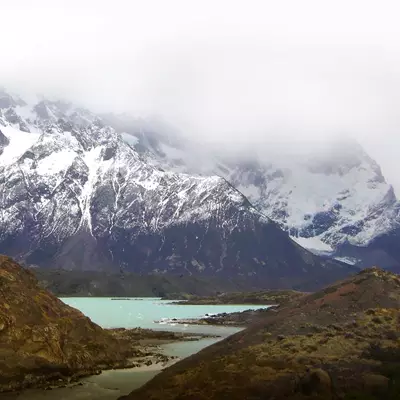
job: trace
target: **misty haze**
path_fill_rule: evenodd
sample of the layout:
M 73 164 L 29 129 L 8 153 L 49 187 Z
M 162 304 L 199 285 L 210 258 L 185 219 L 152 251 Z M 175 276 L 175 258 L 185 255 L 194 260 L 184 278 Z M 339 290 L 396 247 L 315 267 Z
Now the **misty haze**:
M 394 1 L 293 1 L 138 1 L 17 0 L 0 2 L 2 49 L 0 73 L 0 399 L 170 399 L 260 399 L 400 400 L 400 203 L 399 152 L 400 144 L 400 45 L 399 4 Z

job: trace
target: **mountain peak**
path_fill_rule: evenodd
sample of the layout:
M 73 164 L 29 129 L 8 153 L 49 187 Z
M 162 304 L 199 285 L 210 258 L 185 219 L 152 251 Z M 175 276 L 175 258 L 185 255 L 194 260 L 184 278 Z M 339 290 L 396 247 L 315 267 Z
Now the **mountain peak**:
M 0 109 L 5 109 L 17 106 L 25 106 L 26 104 L 19 96 L 13 95 L 12 95 L 5 90 L 5 89 L 0 87 Z
M 322 260 L 293 243 L 285 232 L 250 204 L 246 197 L 221 176 L 201 176 L 163 170 L 148 161 L 146 154 L 137 152 L 135 145 L 124 140 L 123 132 L 118 132 L 103 119 L 87 110 L 63 103 L 43 99 L 31 107 L 12 106 L 0 114 L 1 130 L 7 142 L 0 157 L 0 191 L 8 194 L 0 200 L 1 220 L 0 250 L 23 260 L 28 264 L 76 269 L 122 270 L 143 273 L 167 273 L 226 277 L 235 276 L 260 284 L 260 277 L 264 277 L 261 284 L 272 287 L 284 287 L 305 284 L 317 287 L 333 277 L 344 276 L 349 272 L 348 268 L 334 262 Z
M 399 223 L 398 203 L 392 187 L 385 180 L 378 164 L 370 158 L 356 141 L 343 139 L 298 145 L 279 143 L 264 151 L 247 152 L 239 158 L 229 151 L 221 151 L 197 145 L 157 120 L 148 121 L 110 114 L 100 116 L 85 109 L 66 102 L 42 98 L 35 103 L 25 102 L 17 97 L 2 93 L 7 100 L 7 108 L 0 108 L 0 126 L 4 136 L 0 166 L 11 167 L 19 158 L 33 169 L 25 172 L 28 176 L 37 173 L 50 177 L 52 170 L 61 175 L 66 172 L 80 176 L 80 184 L 87 189 L 74 188 L 79 203 L 72 208 L 78 210 L 75 217 L 78 221 L 80 214 L 88 215 L 89 200 L 85 197 L 110 180 L 111 199 L 118 191 L 119 183 L 112 183 L 120 174 L 120 170 L 128 172 L 143 189 L 157 187 L 166 193 L 170 182 L 181 182 L 185 188 L 183 198 L 190 199 L 190 191 L 183 182 L 202 189 L 202 193 L 225 185 L 211 177 L 218 176 L 230 183 L 229 196 L 236 198 L 235 190 L 243 193 L 260 215 L 264 215 L 275 222 L 300 244 L 318 254 L 337 255 L 347 262 L 359 262 L 359 256 L 347 255 L 344 249 L 348 246 L 368 246 L 379 237 L 393 230 Z M 147 217 L 142 217 L 141 226 L 165 226 L 153 212 Z M 179 212 L 170 214 L 167 219 L 179 221 L 186 212 L 181 207 Z M 208 211 L 201 205 L 201 215 L 211 216 L 214 211 Z M 69 232 L 79 228 L 80 224 L 73 223 Z M 56 187 L 51 184 L 44 192 L 51 191 Z M 216 204 L 205 206 L 215 210 Z M 43 148 L 45 141 L 49 151 Z M 143 222 L 150 217 L 151 223 Z M 204 195 L 204 200 L 213 197 Z M 35 182 L 39 178 L 31 176 Z
M 169 140 L 170 134 L 163 135 L 162 129 L 156 133 L 140 132 L 125 119 L 123 130 L 125 139 L 129 142 L 153 165 L 174 171 L 208 176 L 215 174 L 223 177 L 247 197 L 252 204 L 261 212 L 277 223 L 292 236 L 295 241 L 316 253 L 341 257 L 346 262 L 370 265 L 367 256 L 361 256 L 359 252 L 351 251 L 347 256 L 343 246 L 367 247 L 379 237 L 388 233 L 400 225 L 399 204 L 392 186 L 387 183 L 377 162 L 370 157 L 356 140 L 342 136 L 337 139 L 308 142 L 296 140 L 292 143 L 278 141 L 267 146 L 260 146 L 257 150 L 241 149 L 240 153 L 234 151 L 223 149 L 200 146 L 183 137 L 176 136 L 174 141 Z M 393 259 L 386 257 L 379 259 L 386 265 Z M 121 129 L 116 122 L 109 121 L 117 130 Z

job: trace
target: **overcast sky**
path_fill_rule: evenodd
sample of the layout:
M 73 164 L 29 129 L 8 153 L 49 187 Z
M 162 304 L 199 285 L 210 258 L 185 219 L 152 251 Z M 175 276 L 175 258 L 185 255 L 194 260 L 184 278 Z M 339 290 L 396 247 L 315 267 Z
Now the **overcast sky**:
M 400 191 L 400 180 L 398 154 L 400 147 L 400 1 L 338 0 L 260 0 L 237 1 L 233 0 L 108 0 L 0 0 L 1 25 L 0 84 L 19 91 L 38 91 L 79 101 L 101 111 L 128 111 L 137 115 L 160 114 L 187 134 L 222 143 L 263 143 L 284 138 L 288 140 L 324 140 L 338 135 L 356 137 L 381 165 L 388 180 Z

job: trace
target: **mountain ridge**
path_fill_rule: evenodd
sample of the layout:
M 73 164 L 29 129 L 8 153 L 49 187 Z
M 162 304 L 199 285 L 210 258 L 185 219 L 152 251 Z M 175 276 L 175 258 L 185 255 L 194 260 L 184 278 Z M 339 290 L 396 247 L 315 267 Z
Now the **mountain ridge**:
M 126 132 L 125 137 L 135 137 L 135 147 L 156 166 L 181 172 L 188 172 L 205 176 L 215 174 L 224 177 L 246 196 L 255 207 L 289 233 L 293 240 L 316 254 L 324 254 L 361 267 L 367 267 L 376 264 L 395 269 L 400 267 L 400 252 L 394 250 L 389 240 L 385 240 L 386 235 L 392 236 L 400 227 L 400 204 L 391 185 L 386 182 L 379 166 L 356 141 L 342 138 L 332 142 L 271 144 L 269 149 L 249 152 L 244 148 L 242 154 L 231 154 L 218 148 L 197 145 L 176 132 L 174 137 L 168 128 L 168 135 L 163 137 L 160 125 L 150 125 L 136 121 L 129 124 L 129 120 L 125 115 L 123 123 L 115 123 L 119 118 L 109 119 L 110 124 Z M 377 258 L 376 247 L 380 248 L 381 257 Z
M 0 160 L 0 250 L 28 264 L 68 269 L 114 270 L 141 273 L 195 274 L 213 276 L 229 276 L 233 273 L 254 280 L 264 277 L 269 287 L 290 286 L 313 280 L 317 285 L 347 274 L 349 270 L 339 264 L 318 258 L 294 243 L 277 225 L 254 208 L 248 199 L 223 178 L 216 176 L 206 177 L 166 171 L 152 165 L 117 132 L 97 115 L 64 102 L 43 100 L 33 106 L 11 98 L 3 93 L 0 112 L 0 126 L 4 144 Z

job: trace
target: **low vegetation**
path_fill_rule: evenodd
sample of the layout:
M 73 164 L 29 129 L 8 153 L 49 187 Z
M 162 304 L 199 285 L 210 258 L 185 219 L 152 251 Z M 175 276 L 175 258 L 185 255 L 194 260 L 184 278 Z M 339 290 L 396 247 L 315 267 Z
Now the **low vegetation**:
M 262 319 L 247 329 L 236 334 L 167 369 L 142 388 L 134 392 L 127 398 L 138 400 L 144 399 L 163 400 L 181 399 L 185 400 L 222 399 L 281 400 L 285 399 L 302 400 L 310 399 L 329 400 L 339 399 L 348 400 L 394 400 L 400 398 L 399 386 L 400 369 L 400 280 L 398 276 L 373 268 L 331 286 L 319 292 L 302 297 L 273 312 L 266 312 Z
M 291 290 L 267 290 L 263 291 L 222 293 L 214 296 L 198 296 L 192 295 L 180 296 L 179 300 L 186 300 L 179 303 L 179 304 L 198 305 L 234 304 L 273 305 L 284 305 L 305 295 L 305 293 Z M 171 298 L 172 296 L 167 297 Z

